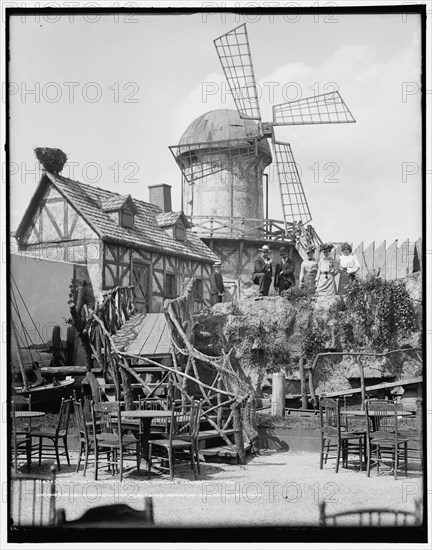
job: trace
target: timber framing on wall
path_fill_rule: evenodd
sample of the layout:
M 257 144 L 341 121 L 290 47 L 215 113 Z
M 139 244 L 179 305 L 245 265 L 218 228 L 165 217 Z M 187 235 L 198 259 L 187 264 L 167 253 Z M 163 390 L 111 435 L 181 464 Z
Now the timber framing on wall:
M 161 312 L 164 299 L 179 296 L 188 278 L 195 277 L 201 281 L 203 292 L 202 301 L 210 303 L 210 279 L 212 266 L 219 258 L 191 231 L 183 212 L 162 212 L 157 206 L 130 198 L 136 208 L 134 227 L 124 227 L 112 213 L 110 205 L 124 203 L 124 197 L 110 191 L 94 187 L 53 174 L 45 172 L 18 228 L 15 236 L 20 250 L 34 254 L 43 254 L 46 259 L 87 264 L 95 295 L 100 300 L 103 291 L 119 286 L 133 285 L 133 262 L 148 265 L 148 292 L 144 292 L 149 312 Z M 184 229 L 180 239 L 176 239 L 175 224 L 181 224 Z

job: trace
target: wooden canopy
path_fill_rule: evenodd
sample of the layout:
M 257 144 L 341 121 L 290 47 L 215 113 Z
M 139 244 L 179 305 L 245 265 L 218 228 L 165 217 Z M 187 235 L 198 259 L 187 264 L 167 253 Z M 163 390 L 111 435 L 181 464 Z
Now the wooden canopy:
M 113 341 L 117 348 L 122 348 L 124 353 L 144 357 L 171 357 L 171 340 L 169 330 L 164 313 L 141 313 L 133 316 L 113 335 Z

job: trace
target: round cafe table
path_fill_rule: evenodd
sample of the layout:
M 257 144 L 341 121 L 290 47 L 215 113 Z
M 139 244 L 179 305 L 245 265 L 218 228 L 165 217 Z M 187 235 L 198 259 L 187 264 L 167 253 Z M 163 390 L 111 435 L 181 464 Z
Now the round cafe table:
M 387 416 L 392 416 L 394 413 L 391 411 L 378 411 L 371 409 L 368 412 L 369 417 L 371 418 L 372 426 L 372 431 L 378 431 L 379 426 L 377 425 L 379 420 L 379 414 L 381 417 L 384 413 Z M 343 408 L 340 412 L 342 416 L 366 417 L 366 411 L 359 409 L 350 409 L 344 410 Z M 401 416 L 405 417 L 414 415 L 412 411 L 409 411 L 397 410 L 397 417 Z
M 142 427 L 141 434 L 142 432 L 141 442 L 142 454 L 145 461 L 147 462 L 148 452 L 148 442 L 150 438 L 151 423 L 154 418 L 171 418 L 173 414 L 171 410 L 131 410 L 127 411 L 121 411 L 121 415 L 122 419 L 139 419 Z

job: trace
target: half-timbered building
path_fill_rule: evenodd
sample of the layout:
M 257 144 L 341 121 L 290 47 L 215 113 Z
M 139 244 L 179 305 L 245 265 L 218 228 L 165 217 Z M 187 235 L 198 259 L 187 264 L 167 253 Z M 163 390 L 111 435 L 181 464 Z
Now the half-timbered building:
M 150 187 L 150 203 L 76 181 L 44 170 L 41 180 L 16 232 L 19 249 L 40 254 L 43 258 L 62 260 L 79 264 L 86 264 L 88 276 L 96 298 L 100 298 L 103 291 L 119 286 L 134 285 L 138 312 L 160 312 L 164 299 L 176 297 L 181 293 L 184 282 L 193 276 L 197 281 L 201 294 L 196 297 L 206 303 L 210 298 L 210 278 L 212 266 L 218 258 L 192 231 L 189 223 L 183 213 L 169 211 L 171 202 L 168 185 L 164 184 Z

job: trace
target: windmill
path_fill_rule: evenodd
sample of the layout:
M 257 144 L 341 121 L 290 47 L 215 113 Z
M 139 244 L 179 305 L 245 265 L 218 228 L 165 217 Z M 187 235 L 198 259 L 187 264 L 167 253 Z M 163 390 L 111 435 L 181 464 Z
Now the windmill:
M 169 147 L 186 181 L 192 186 L 201 179 L 225 170 L 229 163 L 257 156 L 259 149 L 268 138 L 271 140 L 279 183 L 283 211 L 285 234 L 298 223 L 306 224 L 312 220 L 310 210 L 290 144 L 276 140 L 275 127 L 297 125 L 347 123 L 356 121 L 337 91 L 288 102 L 273 107 L 273 122 L 262 122 L 254 71 L 246 26 L 243 24 L 214 40 L 215 46 L 239 116 L 245 122 L 250 121 L 255 122 L 252 133 L 249 126 L 246 136 L 217 140 L 185 143 L 183 138 L 178 146 Z

